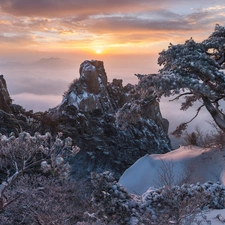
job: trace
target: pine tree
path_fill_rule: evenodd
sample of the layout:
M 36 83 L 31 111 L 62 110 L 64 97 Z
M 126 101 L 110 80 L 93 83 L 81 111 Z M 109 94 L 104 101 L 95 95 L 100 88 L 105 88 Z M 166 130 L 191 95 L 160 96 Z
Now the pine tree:
M 183 44 L 178 44 L 176 45 L 170 44 L 167 50 L 164 50 L 159 53 L 158 64 L 163 67 L 159 70 L 159 74 L 142 75 L 138 74 L 136 76 L 140 79 L 138 87 L 144 94 L 146 99 L 151 94 L 159 99 L 163 96 L 169 97 L 174 95 L 176 97 L 172 100 L 177 100 L 181 98 L 185 99 L 181 105 L 181 110 L 186 110 L 190 107 L 192 107 L 195 102 L 201 102 L 201 106 L 197 109 L 197 113 L 191 121 L 197 116 L 202 107 L 205 107 L 211 115 L 215 122 L 222 131 L 225 131 L 225 114 L 221 106 L 221 102 L 225 101 L 225 76 L 224 72 L 225 60 L 225 27 L 221 26 L 217 24 L 213 33 L 205 40 L 199 43 L 195 42 L 192 37 Z M 180 125 L 175 133 L 179 135 L 184 128 L 185 130 L 189 121 Z

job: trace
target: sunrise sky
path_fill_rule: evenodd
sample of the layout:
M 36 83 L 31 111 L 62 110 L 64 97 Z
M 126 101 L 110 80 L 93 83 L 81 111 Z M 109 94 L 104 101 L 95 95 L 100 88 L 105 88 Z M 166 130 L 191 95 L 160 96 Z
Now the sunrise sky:
M 21 60 L 21 53 L 23 60 L 33 59 L 37 53 L 40 56 L 49 53 L 52 55 L 56 55 L 60 53 L 69 54 L 103 54 L 107 55 L 116 54 L 147 54 L 156 54 L 163 49 L 167 47 L 169 42 L 178 43 L 192 36 L 197 40 L 207 37 L 212 30 L 216 23 L 223 23 L 225 15 L 225 8 L 223 0 L 162 0 L 155 1 L 151 0 L 112 0 L 60 0 L 40 0 L 36 1 L 30 0 L 0 0 L 0 7 L 1 12 L 0 21 L 1 60 L 17 59 Z
M 0 59 L 0 73 L 4 75 L 11 95 L 15 102 L 21 104 L 28 109 L 45 110 L 60 103 L 63 93 L 71 81 L 79 76 L 78 70 L 81 62 L 87 59 L 96 59 L 103 60 L 109 80 L 113 78 L 122 78 L 125 84 L 129 82 L 134 83 L 138 82 L 133 73 L 150 73 L 157 72 L 158 68 L 157 63 L 158 53 L 167 47 L 170 42 L 174 44 L 181 43 L 192 37 L 197 41 L 201 41 L 208 37 L 214 28 L 215 24 L 225 25 L 225 9 L 224 0 L 114 0 L 7 0 L 0 0 L 0 44 L 1 48 Z M 43 60 L 43 58 L 48 59 L 53 57 L 53 60 Z

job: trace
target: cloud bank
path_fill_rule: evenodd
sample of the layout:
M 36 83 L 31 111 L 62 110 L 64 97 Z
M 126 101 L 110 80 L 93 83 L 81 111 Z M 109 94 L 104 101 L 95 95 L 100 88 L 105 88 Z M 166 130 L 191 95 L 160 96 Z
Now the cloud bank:
M 37 1 L 23 0 L 2 0 L 0 3 L 0 43 L 6 48 L 10 48 L 10 46 L 28 48 L 38 48 L 45 49 L 46 47 L 57 48 L 73 48 L 90 49 L 96 46 L 102 46 L 105 48 L 112 46 L 129 46 L 133 44 L 141 46 L 145 46 L 153 43 L 168 42 L 171 40 L 178 41 L 186 37 L 197 36 L 201 36 L 212 30 L 216 23 L 223 23 L 225 16 L 225 8 L 222 0 L 206 1 L 201 0 L 193 2 L 188 1 L 168 0 L 151 1 L 147 0 L 133 1 L 135 0 L 126 0 L 122 1 L 118 0 L 113 1 L 99 0 L 94 1 L 84 0 L 66 0 L 62 1 L 42 0 Z

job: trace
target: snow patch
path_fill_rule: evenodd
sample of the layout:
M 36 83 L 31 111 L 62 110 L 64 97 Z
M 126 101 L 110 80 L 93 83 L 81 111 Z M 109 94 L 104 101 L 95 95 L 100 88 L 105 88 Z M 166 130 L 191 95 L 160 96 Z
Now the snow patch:
M 179 184 L 183 182 L 194 183 L 198 182 L 203 183 L 209 181 L 216 182 L 218 181 L 225 185 L 225 160 L 222 156 L 222 151 L 213 149 L 207 149 L 194 146 L 183 146 L 178 149 L 164 154 L 156 154 L 146 155 L 134 163 L 131 167 L 127 169 L 121 177 L 119 183 L 125 187 L 129 193 L 138 194 L 140 195 L 147 191 L 151 187 L 159 187 L 167 184 L 161 182 L 163 182 L 162 174 L 167 173 L 170 178 L 173 185 Z
M 216 225 L 220 225 L 225 224 L 225 209 L 220 209 L 218 210 L 211 210 L 207 212 L 206 211 L 204 212 L 203 210 L 203 212 L 205 215 L 207 219 L 205 219 L 212 222 L 209 224 Z M 197 215 L 196 219 L 199 221 L 201 221 L 201 225 L 208 225 L 207 221 L 202 220 L 202 216 L 201 215 Z

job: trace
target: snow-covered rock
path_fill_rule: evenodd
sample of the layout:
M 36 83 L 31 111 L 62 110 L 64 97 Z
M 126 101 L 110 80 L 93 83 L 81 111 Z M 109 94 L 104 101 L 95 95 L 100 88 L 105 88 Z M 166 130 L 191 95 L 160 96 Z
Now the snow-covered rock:
M 100 171 L 108 170 L 113 171 L 117 179 L 125 169 L 139 158 L 147 153 L 164 153 L 170 151 L 170 141 L 167 135 L 168 125 L 168 121 L 162 118 L 159 107 L 159 103 L 155 100 L 142 105 L 140 111 L 140 120 L 125 129 L 121 129 L 116 122 L 116 113 L 125 105 L 141 99 L 140 94 L 135 90 L 135 86 L 130 84 L 123 86 L 122 79 L 115 79 L 111 82 L 108 81 L 103 62 L 95 60 L 86 60 L 81 64 L 79 72 L 81 76 L 71 84 L 67 92 L 65 92 L 63 100 L 59 106 L 50 110 L 51 117 L 56 121 L 60 121 L 57 129 L 62 131 L 66 135 L 72 137 L 81 148 L 81 152 L 77 155 L 75 160 L 79 160 L 79 156 L 82 155 L 82 165 L 79 165 L 77 161 L 74 164 L 74 171 L 83 167 L 83 171 Z
M 58 108 L 58 112 L 68 106 L 75 106 L 77 110 L 81 110 L 85 112 L 92 112 L 95 110 L 100 110 L 103 112 L 113 113 L 116 109 L 114 99 L 110 97 L 109 89 L 107 86 L 108 83 L 106 74 L 103 63 L 104 62 L 95 60 L 90 61 L 86 60 L 81 64 L 80 69 L 80 78 L 73 83 L 70 87 L 67 93 L 64 97 L 62 102 Z M 120 98 L 124 97 L 123 96 L 123 92 L 122 90 Z M 121 91 L 123 88 L 121 85 Z
M 185 183 L 196 183 L 198 182 L 203 183 L 207 181 L 215 182 L 219 181 L 225 186 L 225 151 L 218 149 L 207 149 L 194 146 L 183 146 L 178 149 L 164 154 L 156 154 L 146 155 L 135 162 L 131 167 L 127 169 L 121 177 L 119 183 L 125 187 L 130 193 L 142 194 L 147 191 L 151 187 L 159 187 L 165 185 L 173 185 Z

